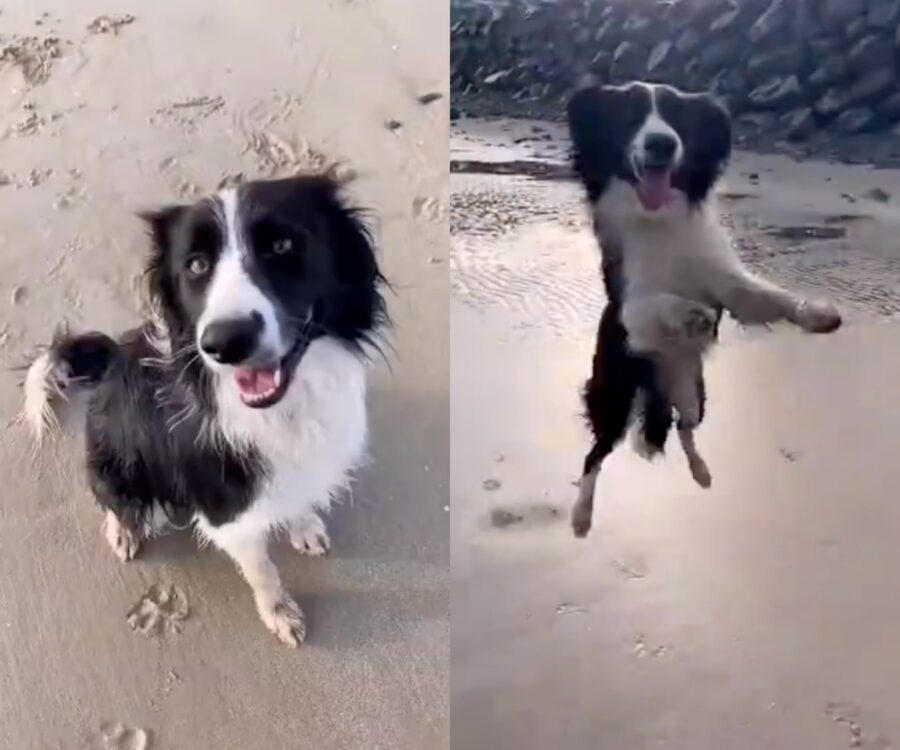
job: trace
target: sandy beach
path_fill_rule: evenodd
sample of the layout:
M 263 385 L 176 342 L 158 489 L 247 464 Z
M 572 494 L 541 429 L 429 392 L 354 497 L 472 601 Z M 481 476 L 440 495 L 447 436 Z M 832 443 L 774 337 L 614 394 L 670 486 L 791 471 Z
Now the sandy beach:
M 566 748 L 570 750 L 669 748 L 891 748 L 900 740 L 897 680 L 900 622 L 895 488 L 900 478 L 894 447 L 900 437 L 900 419 L 891 399 L 900 370 L 897 306 L 900 301 L 900 173 L 737 152 L 720 192 L 721 210 L 747 263 L 770 278 L 807 294 L 831 297 L 846 310 L 846 326 L 832 337 L 812 338 L 787 329 L 742 332 L 729 324 L 708 364 L 710 412 L 697 437 L 713 472 L 713 487 L 705 492 L 694 485 L 680 451 L 671 447 L 666 458 L 650 466 L 626 447 L 614 454 L 601 473 L 591 536 L 575 540 L 567 520 L 589 435 L 580 415 L 579 390 L 588 373 L 602 297 L 596 250 L 576 184 L 566 179 L 564 134 L 548 123 L 463 120 L 452 130 L 452 273 L 452 645 L 451 710 L 454 747 Z
M 3 0 L 0 4 L 0 282 L 0 462 L 5 468 L 0 517 L 0 748 L 224 748 L 440 748 L 449 746 L 448 442 L 447 83 L 447 7 L 401 0 L 249 4 L 235 0 L 218 3 Z M 100 515 L 87 492 L 77 440 L 64 441 L 38 461 L 15 415 L 20 407 L 20 367 L 63 319 L 115 333 L 139 321 L 138 285 L 147 242 L 135 211 L 200 196 L 240 179 L 321 168 L 333 160 L 357 175 L 348 192 L 367 212 L 394 292 L 389 301 L 393 322 L 391 364 L 375 363 L 371 396 L 373 461 L 331 518 L 332 556 L 325 560 L 301 559 L 283 542 L 275 553 L 285 581 L 307 613 L 310 638 L 298 652 L 282 647 L 258 622 L 249 589 L 222 553 L 197 547 L 188 532 L 153 541 L 131 565 L 118 564 L 100 535 Z

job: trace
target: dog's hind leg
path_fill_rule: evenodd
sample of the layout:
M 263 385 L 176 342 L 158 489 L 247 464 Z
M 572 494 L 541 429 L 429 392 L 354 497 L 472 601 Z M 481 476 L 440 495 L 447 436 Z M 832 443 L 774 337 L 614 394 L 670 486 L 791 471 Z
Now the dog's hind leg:
M 594 444 L 584 460 L 578 495 L 572 511 L 571 522 L 575 537 L 586 537 L 591 527 L 595 489 L 602 462 L 622 439 L 626 433 L 639 383 L 639 361 L 627 350 L 625 331 L 618 319 L 617 309 L 609 304 L 604 312 L 598 333 L 592 376 L 585 387 L 584 400 L 594 437 Z
M 711 486 L 712 480 L 710 471 L 705 461 L 696 447 L 694 431 L 695 427 L 684 427 L 679 425 L 678 430 L 679 438 L 686 457 L 692 476 L 698 485 L 707 490 Z

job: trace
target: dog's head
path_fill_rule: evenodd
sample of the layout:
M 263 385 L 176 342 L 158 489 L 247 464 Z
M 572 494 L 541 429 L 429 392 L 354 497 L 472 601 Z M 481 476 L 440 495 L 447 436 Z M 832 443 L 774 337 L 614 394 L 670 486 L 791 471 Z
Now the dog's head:
M 593 86 L 580 89 L 568 102 L 568 116 L 576 169 L 584 184 L 591 202 L 600 213 L 646 217 L 663 217 L 702 203 L 727 163 L 731 148 L 731 127 L 728 112 L 708 94 L 688 94 L 664 85 L 632 83 L 624 86 Z
M 164 319 L 173 350 L 197 354 L 208 369 L 222 377 L 232 377 L 246 406 L 263 409 L 278 402 L 288 389 L 292 375 L 312 340 L 329 335 L 357 347 L 368 341 L 383 321 L 384 307 L 379 288 L 382 281 L 370 236 L 355 211 L 343 204 L 337 183 L 326 177 L 297 177 L 279 180 L 248 182 L 191 205 L 169 207 L 143 215 L 152 230 L 153 250 L 146 273 L 151 299 Z

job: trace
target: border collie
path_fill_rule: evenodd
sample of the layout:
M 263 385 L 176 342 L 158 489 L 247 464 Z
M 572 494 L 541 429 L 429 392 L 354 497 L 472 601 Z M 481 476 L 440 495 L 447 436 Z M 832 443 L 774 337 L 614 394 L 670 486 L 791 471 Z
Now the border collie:
M 153 312 L 143 326 L 114 340 L 103 333 L 59 333 L 26 375 L 24 415 L 39 439 L 64 416 L 72 396 L 85 394 L 86 413 L 77 413 L 86 431 L 87 467 L 92 492 L 105 512 L 104 536 L 122 562 L 134 558 L 142 539 L 171 525 L 192 522 L 200 537 L 229 553 L 252 588 L 261 620 L 280 640 L 295 647 L 305 639 L 304 614 L 284 588 L 266 547 L 270 531 L 287 528 L 292 546 L 304 554 L 323 555 L 329 550 L 329 537 L 321 515 L 364 457 L 366 441 L 366 351 L 385 322 L 382 282 L 372 242 L 356 211 L 344 205 L 338 184 L 328 177 L 311 176 L 246 183 L 190 205 L 179 205 L 144 214 L 153 243 L 145 274 Z
M 829 303 L 806 301 L 750 273 L 741 262 L 720 220 L 713 189 L 731 154 L 731 127 L 728 112 L 709 95 L 684 93 L 669 86 L 636 82 L 621 86 L 586 86 L 575 93 L 567 104 L 575 170 L 583 183 L 600 249 L 607 303 L 599 326 L 592 375 L 583 394 L 595 442 L 586 457 L 571 521 L 576 536 L 583 537 L 590 531 L 595 487 L 602 461 L 621 441 L 635 415 L 640 421 L 636 435 L 639 449 L 649 459 L 662 451 L 677 412 L 678 433 L 693 476 L 701 486 L 709 487 L 712 478 L 695 444 L 693 433 L 704 417 L 705 401 L 702 356 L 716 341 L 721 314 L 726 311 L 740 323 L 764 325 L 786 320 L 809 332 L 828 333 L 841 326 L 841 314 Z

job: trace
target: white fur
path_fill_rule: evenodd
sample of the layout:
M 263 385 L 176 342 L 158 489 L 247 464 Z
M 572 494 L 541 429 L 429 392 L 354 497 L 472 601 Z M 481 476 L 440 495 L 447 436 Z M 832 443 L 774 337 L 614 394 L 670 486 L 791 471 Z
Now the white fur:
M 312 342 L 297 368 L 287 393 L 275 406 L 260 410 L 248 408 L 241 400 L 233 379 L 223 374 L 218 377 L 216 391 L 219 427 L 228 441 L 238 448 L 253 445 L 272 465 L 272 471 L 252 505 L 233 522 L 214 527 L 198 516 L 196 523 L 201 534 L 226 550 L 246 538 L 264 535 L 274 528 L 287 525 L 296 520 L 308 519 L 319 510 L 327 510 L 335 493 L 347 486 L 350 472 L 360 464 L 365 454 L 367 432 L 365 394 L 366 366 L 358 355 L 336 340 L 323 338 Z
M 647 137 L 651 135 L 662 134 L 672 137 L 677 145 L 673 161 L 676 166 L 681 162 L 684 152 L 684 146 L 676 130 L 659 115 L 655 95 L 656 85 L 637 82 L 630 85 L 643 88 L 651 94 L 651 110 L 647 118 L 635 135 L 629 148 L 629 156 L 636 173 L 639 173 Z
M 198 348 L 208 366 L 215 371 L 224 367 L 205 354 L 199 344 L 206 328 L 210 323 L 236 318 L 249 317 L 255 311 L 263 318 L 263 329 L 258 349 L 262 356 L 280 360 L 287 352 L 290 345 L 284 336 L 274 306 L 271 301 L 250 277 L 244 267 L 247 251 L 243 228 L 240 224 L 236 189 L 220 191 L 219 196 L 222 205 L 226 236 L 226 243 L 216 264 L 208 288 L 203 312 L 197 323 L 197 336 Z

